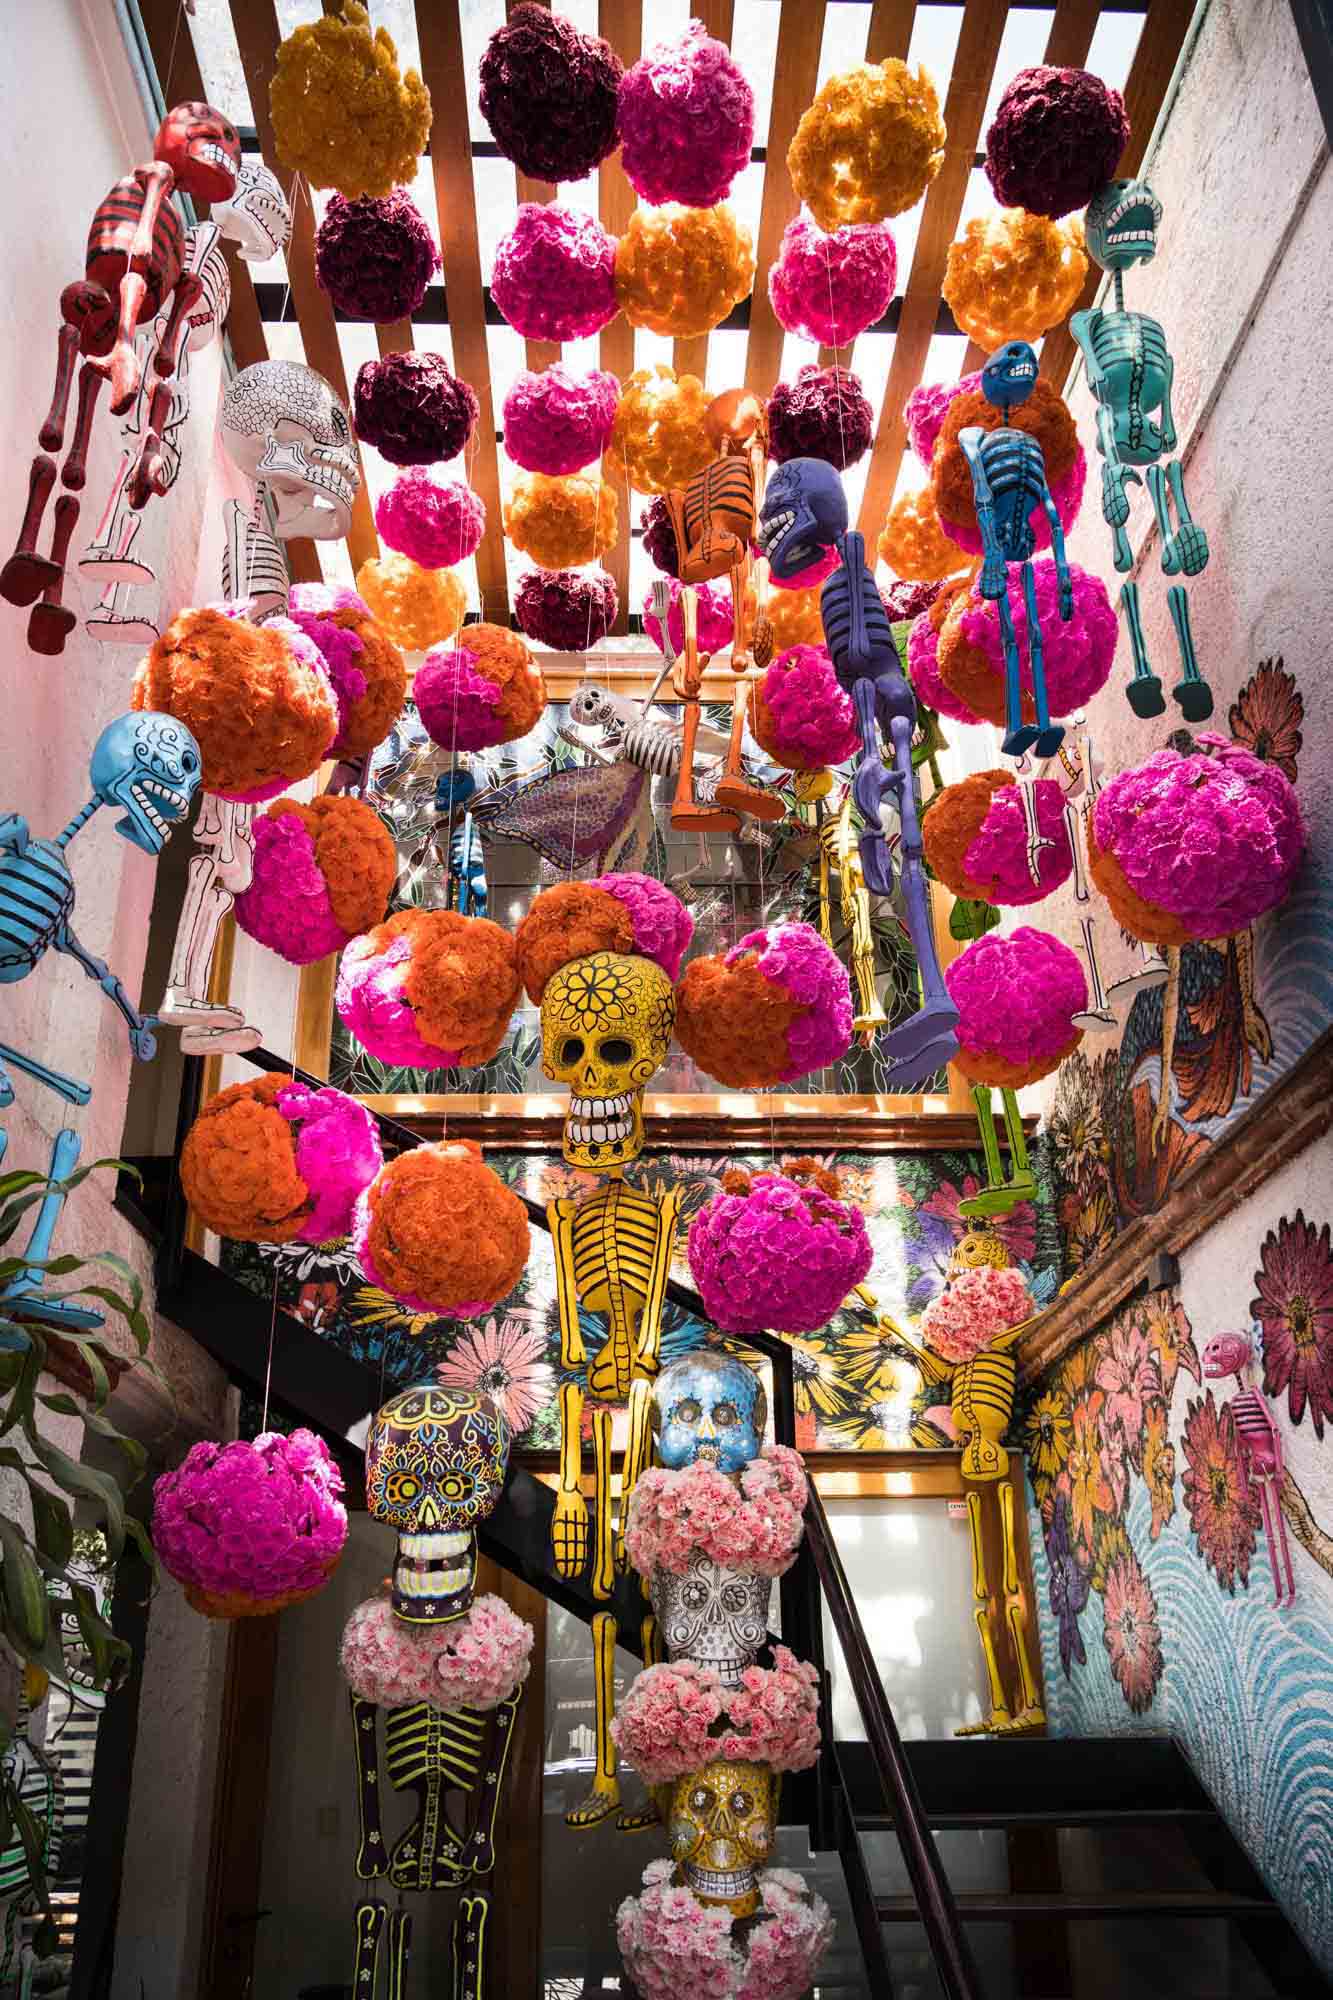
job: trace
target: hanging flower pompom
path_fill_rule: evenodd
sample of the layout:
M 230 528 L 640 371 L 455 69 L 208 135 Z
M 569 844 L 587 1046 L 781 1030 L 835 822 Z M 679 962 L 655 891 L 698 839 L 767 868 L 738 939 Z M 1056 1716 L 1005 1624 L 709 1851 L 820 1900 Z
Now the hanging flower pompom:
M 1114 174 L 1131 132 L 1121 95 L 1086 69 L 1037 66 L 1019 71 L 1006 87 L 986 136 L 985 172 L 1001 205 L 1022 208 L 1044 216 L 1059 217 L 1085 207 Z
M 941 292 L 961 330 L 989 354 L 1009 340 L 1035 341 L 1073 310 L 1088 270 L 1081 222 L 1061 223 L 1013 207 L 972 219 L 950 246 Z
M 732 644 L 734 621 L 729 584 L 721 580 L 711 580 L 696 587 L 698 642 L 700 652 L 714 656 Z M 672 578 L 667 623 L 667 634 L 677 654 L 684 649 L 684 631 L 681 598 L 682 585 Z M 642 610 L 645 631 L 660 651 L 662 643 L 661 624 L 651 609 L 652 601 L 650 592 L 643 601 Z
M 513 229 L 498 244 L 491 286 L 491 296 L 509 324 L 526 338 L 561 342 L 596 333 L 614 318 L 618 309 L 615 278 L 616 242 L 593 217 L 557 204 L 522 203 Z
M 466 1709 L 487 1712 L 510 1698 L 527 1679 L 534 1636 L 532 1627 L 494 1594 L 477 1594 L 462 1617 L 435 1625 L 409 1623 L 397 1617 L 387 1596 L 382 1594 L 364 1601 L 353 1611 L 344 1628 L 340 1646 L 340 1668 L 354 1696 L 389 1708 L 423 1702 L 440 1711 Z
M 671 203 L 659 208 L 637 208 L 616 248 L 614 279 L 617 299 L 631 325 L 678 338 L 703 334 L 718 326 L 753 287 L 755 267 L 752 237 L 727 205 L 690 209 Z
M 1080 448 L 1073 420 L 1066 403 L 1044 378 L 1039 377 L 1030 396 L 1005 414 L 979 390 L 956 395 L 950 400 L 935 442 L 931 483 L 941 527 L 962 526 L 975 538 L 979 533 L 971 471 L 958 439 L 962 430 L 970 425 L 991 431 L 1002 426 L 1027 431 L 1041 447 L 1047 482 L 1053 494 L 1073 469 Z M 1034 508 L 1033 521 L 1035 526 L 1039 512 Z
M 938 658 L 938 649 L 942 628 L 952 605 L 969 586 L 969 578 L 961 577 L 939 587 L 938 594 L 926 611 L 917 615 L 909 632 L 906 665 L 909 680 L 917 700 L 941 715 L 970 725 L 986 719 L 956 693 L 941 676 Z
M 878 555 L 895 575 L 908 581 L 939 582 L 969 566 L 968 556 L 943 532 L 930 484 L 901 495 L 891 508 L 878 540 Z
M 1200 732 L 1193 753 L 1163 748 L 1137 767 L 1117 775 L 1099 792 L 1091 823 L 1090 855 L 1092 876 L 1122 927 L 1146 942 L 1169 946 L 1236 935 L 1281 903 L 1292 889 L 1304 850 L 1305 830 L 1296 789 L 1277 765 L 1212 732 Z
M 401 648 L 416 651 L 447 642 L 461 627 L 466 609 L 466 591 L 458 575 L 451 569 L 425 569 L 394 551 L 365 562 L 356 574 L 356 588 L 387 637 Z
M 656 1466 L 644 1472 L 633 1488 L 625 1522 L 625 1545 L 632 1564 L 646 1580 L 658 1569 L 685 1576 L 697 1550 L 710 1561 L 747 1575 L 781 1576 L 792 1565 L 803 1534 L 808 1485 L 802 1459 L 792 1448 L 765 1444 L 760 1455 L 745 1466 L 738 1481 L 701 1458 L 679 1471 Z
M 255 852 L 250 886 L 235 899 L 234 914 L 240 929 L 293 965 L 307 965 L 337 951 L 381 921 L 399 869 L 393 839 L 377 815 L 354 795 L 324 793 L 306 804 L 288 799 L 275 800 L 254 822 Z
M 400 75 L 395 45 L 383 26 L 371 34 L 368 9 L 356 0 L 343 0 L 342 18 L 328 14 L 300 26 L 280 44 L 270 90 L 270 109 L 279 160 L 294 173 L 303 174 L 313 188 L 333 188 L 349 199 L 388 195 L 398 184 L 411 184 L 431 129 L 431 98 L 415 69 Z
M 385 1064 L 424 1069 L 476 1066 L 495 1055 L 504 1039 L 520 991 L 513 939 L 497 923 L 452 911 L 407 908 L 355 940 L 343 952 L 334 1000 L 340 1019 L 367 1052 Z
M 975 1357 L 999 1335 L 1028 1320 L 1036 1307 L 1021 1272 L 1011 1265 L 1001 1266 L 986 1263 L 958 1272 L 930 1302 L 922 1318 L 922 1335 L 928 1346 L 944 1360 L 959 1365 Z
M 697 19 L 674 41 L 657 44 L 626 72 L 620 89 L 619 126 L 624 171 L 637 196 L 651 204 L 678 203 L 707 210 L 726 198 L 736 177 L 750 161 L 754 128 L 753 90 L 724 43 L 710 37 Z
M 522 982 L 532 1004 L 539 1007 L 550 979 L 566 964 L 601 951 L 649 958 L 674 980 L 693 935 L 694 921 L 679 898 L 663 884 L 635 871 L 615 871 L 586 882 L 560 882 L 539 894 L 518 926 L 514 944 Z
M 315 238 L 316 282 L 328 293 L 334 307 L 352 320 L 385 324 L 408 318 L 419 308 L 441 259 L 428 225 L 404 187 L 394 187 L 388 195 L 363 197 L 351 202 L 336 192 L 331 197 Z
M 617 1941 L 625 1970 L 641 2000 L 679 2000 L 680 1994 L 708 1995 L 710 2000 L 800 2000 L 813 1988 L 836 1927 L 828 1905 L 800 1876 L 786 1869 L 760 1870 L 757 1879 L 762 1909 L 736 1931 L 727 1907 L 701 1901 L 691 1889 L 674 1884 L 674 1865 L 669 1859 L 651 1862 L 644 1871 L 642 1891 L 620 1903 L 616 1919 Z
M 914 581 L 898 579 L 887 586 L 879 585 L 879 595 L 891 624 L 913 621 L 932 606 L 940 594 L 943 586 L 941 581 Z
M 366 1108 L 332 1087 L 315 1091 L 274 1073 L 217 1092 L 200 1110 L 180 1152 L 181 1183 L 192 1209 L 205 1226 L 232 1240 L 262 1242 L 323 1242 L 348 1233 L 353 1203 L 382 1164 L 377 1127 Z
M 607 41 L 578 30 L 573 23 L 544 5 L 521 4 L 489 39 L 480 66 L 480 108 L 501 153 L 528 177 L 554 184 L 581 180 L 614 151 L 617 137 L 617 106 L 624 66 Z
M 843 1057 L 852 1041 L 852 1006 L 847 972 L 833 951 L 811 925 L 789 921 L 749 933 L 726 954 L 697 958 L 688 966 L 679 987 L 676 1032 L 681 1045 L 705 1074 L 730 1088 L 751 1089 L 795 1081 Z
M 1117 635 L 1117 617 L 1102 579 L 1072 563 L 1068 565 L 1073 609 L 1068 623 L 1059 616 L 1060 583 L 1054 558 L 1042 557 L 1032 565 L 1049 709 L 1053 716 L 1069 715 L 1086 705 L 1106 683 L 1113 665 Z M 982 597 L 977 583 L 955 601 L 945 620 L 938 647 L 938 672 L 954 693 L 981 717 L 1000 726 L 1005 720 L 1005 664 L 1001 624 L 997 603 Z M 1027 617 L 1020 566 L 1014 564 L 1009 571 L 1008 606 L 1019 647 L 1024 719 L 1034 720 Z
M 488 1309 L 511 1292 L 526 1265 L 530 1241 L 529 1223 L 522 1201 L 482 1160 L 480 1148 L 468 1140 L 411 1147 L 385 1166 L 358 1200 L 352 1242 L 366 1280 L 415 1311 L 469 1319 Z
M 795 457 L 819 457 L 840 471 L 857 462 L 869 448 L 874 432 L 874 413 L 857 376 L 847 369 L 806 364 L 800 368 L 793 382 L 779 382 L 769 400 L 766 413 L 769 457 L 778 464 Z
M 904 416 L 909 442 L 915 455 L 927 470 L 931 469 L 934 446 L 948 408 L 957 395 L 980 390 L 981 376 L 979 371 L 973 371 L 951 382 L 918 385 L 907 399 Z
M 665 496 L 658 494 L 642 516 L 642 537 L 644 549 L 657 570 L 665 576 L 678 579 L 680 558 L 678 541 Z
M 522 631 L 535 642 L 558 651 L 585 652 L 602 641 L 612 628 L 618 607 L 614 580 L 606 571 L 550 570 L 536 569 L 522 575 L 515 594 L 515 616 Z
M 945 984 L 958 1011 L 956 1068 L 971 1082 L 1017 1089 L 1051 1073 L 1084 1039 L 1073 1018 L 1087 1009 L 1087 986 L 1081 961 L 1074 951 L 1050 934 L 1025 926 L 1005 935 L 993 932 L 973 941 L 945 970 Z
M 579 377 L 557 362 L 540 372 L 520 371 L 505 399 L 503 410 L 504 446 L 513 462 L 524 469 L 556 476 L 575 472 L 601 458 L 611 435 L 619 401 L 619 383 L 614 375 L 597 369 Z
M 485 530 L 486 512 L 483 500 L 461 479 L 438 476 L 428 467 L 412 466 L 380 497 L 375 510 L 376 527 L 387 546 L 428 569 L 450 568 L 476 552 Z
M 771 592 L 766 607 L 772 629 L 775 651 L 780 654 L 799 646 L 824 647 L 824 638 L 818 586 L 799 589 Z
M 538 472 L 518 475 L 504 515 L 505 533 L 514 546 L 544 568 L 556 570 L 588 564 L 608 552 L 619 538 L 618 504 L 615 492 L 595 468 L 556 479 Z
M 406 668 L 400 650 L 377 623 L 364 599 L 346 587 L 300 582 L 291 586 L 288 609 L 290 618 L 319 649 L 339 707 L 339 728 L 328 754 L 338 757 L 362 757 L 384 740 L 402 710 L 406 694 Z
M 521 635 L 486 622 L 465 627 L 460 646 L 431 648 L 416 675 L 413 692 L 421 721 L 431 739 L 450 752 L 485 749 L 524 737 L 535 724 L 545 705 L 545 681 Z
M 813 771 L 845 762 L 859 747 L 860 735 L 852 700 L 838 681 L 827 649 L 818 644 L 797 646 L 776 656 L 762 677 L 750 685 L 749 722 L 757 743 L 775 762 L 792 771 Z
M 923 67 L 913 73 L 902 59 L 890 58 L 876 66 L 861 64 L 828 80 L 803 115 L 786 156 L 792 185 L 821 228 L 831 232 L 846 224 L 878 223 L 915 206 L 943 164 L 945 131 L 934 86 Z
M 184 1586 L 187 1602 L 204 1615 L 223 1619 L 272 1614 L 313 1595 L 326 1581 L 340 1558 L 348 1533 L 342 1476 L 321 1438 L 303 1427 L 289 1434 L 262 1433 L 252 1441 L 194 1443 L 182 1464 L 155 1481 L 152 1526 L 153 1545 L 166 1570 Z
M 774 1667 L 745 1667 L 739 1688 L 725 1688 L 712 1669 L 684 1660 L 650 1666 L 637 1676 L 618 1709 L 610 1731 L 619 1750 L 648 1785 L 672 1782 L 717 1759 L 761 1763 L 778 1772 L 810 1768 L 819 1752 L 818 1679 L 815 1669 L 779 1643 L 774 1649 Z
M 1019 785 L 1007 770 L 988 770 L 949 785 L 933 798 L 921 824 L 926 858 L 937 877 L 958 897 L 1008 907 L 1041 901 L 1070 876 L 1074 865 L 1061 787 L 1053 779 L 1030 780 L 1039 842 L 1034 882 L 1029 849 L 1030 837 Z
M 623 386 L 609 446 L 610 459 L 621 469 L 628 484 L 642 493 L 664 494 L 686 485 L 691 477 L 711 462 L 715 453 L 704 422 L 708 403 L 700 378 L 687 374 L 677 377 L 672 367 L 661 363 L 634 372 Z M 654 557 L 657 566 L 674 575 L 678 568 L 678 550 L 670 566 Z M 663 513 L 673 549 L 676 538 L 664 508 Z
M 722 1331 L 735 1334 L 759 1331 L 808 1334 L 825 1326 L 871 1269 L 872 1251 L 861 1209 L 843 1199 L 839 1179 L 806 1159 L 784 1163 L 783 1169 L 752 1174 L 735 1169 L 724 1176 L 723 1189 L 696 1214 L 687 1236 L 690 1267 L 711 1321 Z
M 802 214 L 786 225 L 777 259 L 768 270 L 769 295 L 775 316 L 784 330 L 835 348 L 850 343 L 885 314 L 895 292 L 898 254 L 888 222 L 845 225 L 826 235 Z
M 401 466 L 427 465 L 457 457 L 472 437 L 478 417 L 478 400 L 470 385 L 453 374 L 442 354 L 413 350 L 406 353 L 392 353 L 362 364 L 355 381 L 353 420 L 358 439 L 375 447 L 389 462 Z

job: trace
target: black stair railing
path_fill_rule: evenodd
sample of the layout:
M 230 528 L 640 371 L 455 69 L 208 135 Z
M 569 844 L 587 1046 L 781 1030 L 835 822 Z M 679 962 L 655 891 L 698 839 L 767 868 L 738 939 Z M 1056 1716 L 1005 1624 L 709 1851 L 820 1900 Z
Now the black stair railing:
M 823 1693 L 823 1746 L 805 1796 L 812 1849 L 839 1852 L 873 2000 L 892 1994 L 892 1979 L 852 1801 L 831 1728 L 830 1682 L 824 1659 L 823 1606 L 827 1606 L 862 1721 L 885 1816 L 894 1827 L 945 2000 L 984 2000 L 980 1980 L 944 1868 L 819 1494 L 811 1481 L 802 1553 L 780 1582 L 783 1639 L 797 1655 L 815 1664 Z M 594 1607 L 589 1591 L 559 1579 L 545 1558 L 550 1499 L 530 1472 L 515 1467 L 496 1515 L 479 1538 L 486 1552 L 586 1620 Z M 219 1298 L 210 1310 L 186 1280 L 192 1267 L 204 1264 L 186 1245 L 187 1203 L 174 1172 L 157 1259 L 158 1307 L 188 1328 L 202 1310 L 212 1319 L 204 1341 L 225 1360 L 230 1339 L 240 1337 L 234 1298 Z M 775 1439 L 795 1448 L 796 1418 L 792 1351 L 786 1340 L 768 1333 L 753 1333 L 742 1344 L 770 1361 Z M 374 1371 L 347 1356 L 341 1391 L 325 1382 L 322 1418 L 339 1436 L 374 1404 L 359 1385 L 373 1382 Z M 189 1057 L 185 1069 L 177 1128 L 176 1157 L 200 1105 L 203 1061 Z M 295 1381 L 305 1349 L 331 1351 L 321 1336 L 282 1315 L 296 1348 L 287 1343 L 285 1376 Z M 260 1047 L 239 1058 L 257 1069 L 289 1076 L 314 1089 L 327 1082 Z M 374 1112 L 388 1155 L 427 1143 L 416 1129 Z M 705 1324 L 709 1315 L 694 1289 L 669 1278 L 666 1295 Z M 520 1194 L 532 1225 L 550 1230 L 543 1204 Z M 206 1266 L 226 1290 L 253 1304 L 253 1296 L 212 1266 Z M 330 1405 L 330 1390 L 338 1399 L 339 1414 L 357 1402 L 355 1413 L 340 1424 Z M 257 1380 L 254 1355 L 242 1371 Z M 638 1620 L 620 1620 L 629 1638 Z M 298 1407 L 290 1387 L 285 1400 Z

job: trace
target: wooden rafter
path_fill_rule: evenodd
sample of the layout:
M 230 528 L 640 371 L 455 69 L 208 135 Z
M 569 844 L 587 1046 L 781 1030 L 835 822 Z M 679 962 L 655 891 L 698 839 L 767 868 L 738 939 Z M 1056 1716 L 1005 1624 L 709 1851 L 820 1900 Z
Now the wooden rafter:
M 603 474 L 617 496 L 620 534 L 616 545 L 603 560 L 615 583 L 618 603 L 615 631 L 621 635 L 627 631 L 631 531 L 631 496 L 621 468 L 610 453 L 603 462 Z M 642 50 L 643 0 L 599 0 L 598 32 L 610 44 L 627 68 L 637 61 Z M 617 152 L 599 166 L 599 213 L 602 224 L 614 237 L 624 233 L 636 201 Z M 616 375 L 623 382 L 634 370 L 634 334 L 623 314 L 619 314 L 600 334 L 599 359 L 601 368 Z
M 515 169 L 516 194 L 518 202 L 546 204 L 559 199 L 559 189 L 552 184 L 531 178 Z M 537 372 L 559 360 L 561 353 L 561 343 L 526 339 L 525 344 L 527 369 Z M 523 0 L 506 0 L 506 19 L 510 18 L 518 5 L 523 4 Z M 535 0 L 535 4 L 550 6 L 550 0 Z
M 1054 67 L 1082 67 L 1086 61 L 1100 13 L 1100 0 L 1058 0 L 1043 57 L 1045 64 Z
M 692 17 L 701 20 L 708 34 L 731 48 L 734 20 L 734 0 L 700 0 L 691 10 Z M 707 372 L 709 334 L 704 334 L 675 340 L 673 350 L 673 364 L 677 377 L 691 373 L 706 382 Z
M 757 269 L 746 354 L 745 387 L 767 396 L 779 380 L 784 336 L 768 299 L 767 274 L 778 254 L 783 232 L 800 207 L 787 170 L 786 155 L 800 118 L 815 94 L 825 15 L 824 0 L 782 0 L 767 148 L 762 207 L 756 255 Z
M 874 0 L 867 42 L 865 61 L 877 65 L 891 58 L 907 60 L 916 10 L 916 0 Z

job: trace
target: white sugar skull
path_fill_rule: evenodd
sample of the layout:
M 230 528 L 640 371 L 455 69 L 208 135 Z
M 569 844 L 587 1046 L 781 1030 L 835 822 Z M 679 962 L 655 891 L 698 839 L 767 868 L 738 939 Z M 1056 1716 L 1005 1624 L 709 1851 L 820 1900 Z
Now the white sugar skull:
M 650 1597 L 669 1659 L 687 1660 L 714 1671 L 724 1687 L 739 1687 L 743 1670 L 752 1664 L 766 1639 L 773 1584 L 771 1577 L 745 1573 L 717 1564 L 698 1549 L 691 1552 L 688 1569 L 682 1576 L 658 1566 L 650 1578 Z
M 571 961 L 549 978 L 541 1004 L 544 1076 L 567 1086 L 572 1094 L 564 1126 L 563 1155 L 569 1164 L 604 1172 L 636 1159 L 644 1144 L 643 1088 L 667 1058 L 677 1008 L 672 981 L 659 965 L 641 956 L 601 951 Z
M 292 219 L 288 203 L 276 176 L 255 156 L 241 159 L 235 192 L 229 200 L 213 206 L 212 219 L 224 237 L 235 242 L 241 258 L 248 263 L 262 263 L 285 251 L 291 234 Z
M 220 424 L 223 446 L 235 464 L 274 497 L 278 535 L 285 540 L 303 536 L 336 540 L 348 534 L 360 473 L 348 412 L 326 380 L 313 369 L 294 361 L 268 360 L 243 369 L 232 382 L 222 403 Z

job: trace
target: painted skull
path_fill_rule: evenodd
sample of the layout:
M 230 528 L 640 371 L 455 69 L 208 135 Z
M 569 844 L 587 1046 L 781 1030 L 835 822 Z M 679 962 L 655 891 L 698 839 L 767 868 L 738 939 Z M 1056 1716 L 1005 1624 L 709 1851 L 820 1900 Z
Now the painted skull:
M 736 1357 L 705 1348 L 682 1356 L 662 1371 L 654 1386 L 653 1422 L 658 1431 L 658 1454 L 663 1466 L 678 1470 L 699 1461 L 715 1464 L 725 1473 L 736 1475 L 760 1452 L 767 1411 L 764 1390 L 754 1371 Z
M 1222 1332 L 1207 1342 L 1201 1358 L 1203 1379 L 1215 1380 L 1234 1374 L 1243 1384 L 1246 1371 L 1254 1358 L 1255 1348 L 1250 1335 L 1240 1330 Z
M 268 489 L 274 500 L 278 534 L 284 540 L 306 535 L 318 539 L 342 539 L 348 531 L 361 475 L 347 410 L 325 379 L 314 370 L 295 361 L 267 360 L 243 369 L 230 384 L 220 411 L 222 444 L 233 461 L 255 483 Z
M 757 536 L 760 552 L 769 559 L 773 574 L 780 579 L 793 577 L 811 566 L 825 549 L 837 545 L 848 528 L 848 509 L 841 479 L 832 466 L 820 459 L 793 458 L 778 466 L 768 477 Z
M 101 804 L 124 807 L 124 816 L 115 823 L 115 831 L 148 854 L 159 855 L 173 826 L 186 818 L 201 781 L 202 766 L 198 746 L 191 732 L 171 715 L 142 710 L 120 716 L 101 733 L 93 749 L 89 767 L 90 780 Z
M 753 1915 L 760 1899 L 754 1871 L 767 1863 L 773 1846 L 774 1775 L 768 1767 L 741 1761 L 716 1760 L 674 1784 L 667 1828 L 673 1858 L 682 1869 L 686 1884 L 704 1903 L 725 1905 L 737 1918 Z
M 1009 341 L 1002 346 L 987 359 L 981 372 L 981 387 L 986 399 L 993 405 L 1004 410 L 1026 401 L 1034 390 L 1037 379 L 1037 357 L 1031 345 L 1024 341 Z
M 1124 270 L 1136 263 L 1152 261 L 1157 249 L 1157 230 L 1163 215 L 1162 205 L 1146 181 L 1121 179 L 1108 182 L 1088 205 L 1084 220 L 1087 251 L 1100 267 L 1109 271 Z
M 745 1573 L 717 1564 L 698 1549 L 692 1551 L 684 1576 L 658 1566 L 650 1579 L 651 1602 L 669 1659 L 685 1659 L 715 1672 L 724 1687 L 739 1687 L 743 1671 L 754 1663 L 767 1635 L 773 1585 L 771 1577 Z
M 475 1571 L 475 1525 L 492 1511 L 504 1486 L 510 1442 L 508 1425 L 490 1400 L 473 1391 L 449 1390 L 427 1381 L 399 1392 L 381 1407 L 371 1422 L 366 1445 L 366 1511 L 399 1531 L 391 1600 L 396 1614 L 409 1623 L 438 1622 L 462 1616 L 471 1602 Z
M 672 981 L 661 967 L 644 957 L 603 951 L 572 960 L 549 978 L 541 1004 L 544 1076 L 570 1088 L 570 1103 L 564 1124 L 563 1157 L 569 1164 L 603 1172 L 637 1159 L 644 1142 L 642 1101 L 644 1088 L 667 1057 L 677 1008 Z
M 263 263 L 284 251 L 290 238 L 292 222 L 290 208 L 277 178 L 261 160 L 251 157 L 241 160 L 235 191 L 229 200 L 213 205 L 211 218 L 224 238 L 235 241 L 240 258 L 247 263 Z
M 240 138 L 235 128 L 221 111 L 206 103 L 193 100 L 173 107 L 160 124 L 154 140 L 154 158 L 172 168 L 177 189 L 195 198 L 217 203 L 229 199 L 236 188 L 241 159 Z
M 987 1266 L 1001 1269 L 1007 1267 L 1011 1261 L 1004 1243 L 994 1229 L 976 1228 L 967 1231 L 959 1240 L 950 1256 L 948 1269 L 951 1275 L 961 1271 Z

